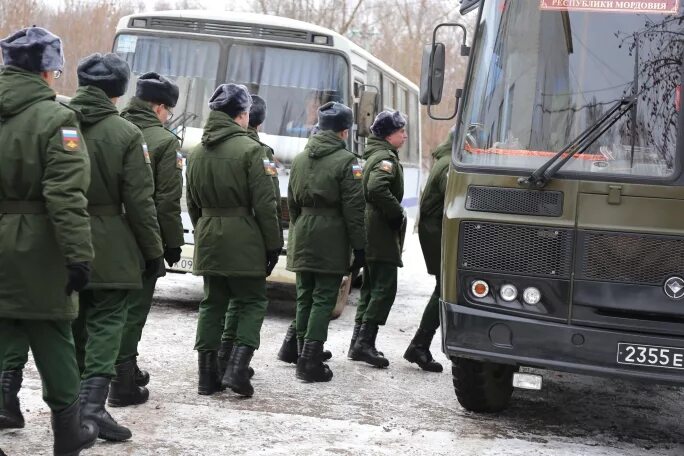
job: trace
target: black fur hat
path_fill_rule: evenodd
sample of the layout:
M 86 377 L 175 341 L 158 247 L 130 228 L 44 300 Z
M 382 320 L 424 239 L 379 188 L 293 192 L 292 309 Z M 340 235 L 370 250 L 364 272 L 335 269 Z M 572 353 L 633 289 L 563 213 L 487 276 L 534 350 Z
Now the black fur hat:
M 61 39 L 44 28 L 38 27 L 28 27 L 16 32 L 0 41 L 4 64 L 18 67 L 31 72 L 38 73 L 44 71 L 63 70 L 64 62 Z
M 251 95 L 252 99 L 252 104 L 250 109 L 249 126 L 255 128 L 261 125 L 265 120 L 267 107 L 264 99 L 257 95 Z
M 330 130 L 334 132 L 340 132 L 347 129 L 350 129 L 353 124 L 353 113 L 350 108 L 343 104 L 335 102 L 329 102 L 318 108 L 318 126 L 321 131 Z
M 376 117 L 370 128 L 373 135 L 379 138 L 385 138 L 397 131 L 405 127 L 407 122 L 405 116 L 398 111 L 381 111 Z
M 240 85 L 232 84 L 222 84 L 216 89 L 209 101 L 209 106 L 211 110 L 224 112 L 231 117 L 235 117 L 244 112 L 249 112 L 252 102 L 252 98 L 244 85 Z
M 123 95 L 126 91 L 130 76 L 130 71 L 128 63 L 116 54 L 110 53 L 103 55 L 98 52 L 87 57 L 80 61 L 77 69 L 77 73 L 79 86 L 94 86 L 100 88 L 106 93 L 108 97 L 113 98 Z
M 137 82 L 136 93 L 136 97 L 144 101 L 161 104 L 171 107 L 175 107 L 179 96 L 179 90 L 178 86 L 168 79 L 155 72 L 149 72 L 140 76 Z

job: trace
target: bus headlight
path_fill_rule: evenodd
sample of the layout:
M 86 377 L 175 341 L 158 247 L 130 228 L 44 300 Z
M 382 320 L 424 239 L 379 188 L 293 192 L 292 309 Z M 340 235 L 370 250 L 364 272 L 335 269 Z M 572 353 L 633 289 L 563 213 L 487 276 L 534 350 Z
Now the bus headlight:
M 539 303 L 541 299 L 541 293 L 538 288 L 533 287 L 529 287 L 524 290 L 523 295 L 523 299 L 526 304 L 531 305 L 535 305 Z
M 500 296 L 504 301 L 508 302 L 512 302 L 517 298 L 518 294 L 518 290 L 514 285 L 510 284 L 506 284 L 501 287 L 500 292 Z

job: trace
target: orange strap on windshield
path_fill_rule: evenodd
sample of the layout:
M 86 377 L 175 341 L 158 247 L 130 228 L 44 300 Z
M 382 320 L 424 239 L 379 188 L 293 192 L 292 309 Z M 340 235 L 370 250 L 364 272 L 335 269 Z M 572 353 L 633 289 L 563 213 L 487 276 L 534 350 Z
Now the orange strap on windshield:
M 469 153 L 476 154 L 483 154 L 511 156 L 536 157 L 554 157 L 558 152 L 511 149 L 504 149 L 492 148 L 488 149 L 476 148 L 466 144 L 464 150 Z M 600 154 L 578 154 L 573 156 L 573 158 L 584 160 L 597 161 L 605 161 L 607 158 Z M 566 157 L 569 154 L 565 153 L 562 157 Z

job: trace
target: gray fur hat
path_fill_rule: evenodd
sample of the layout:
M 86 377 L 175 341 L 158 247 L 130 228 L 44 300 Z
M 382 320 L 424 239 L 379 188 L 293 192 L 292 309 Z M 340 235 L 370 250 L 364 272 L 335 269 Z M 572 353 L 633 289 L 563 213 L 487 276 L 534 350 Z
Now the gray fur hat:
M 140 76 L 137 82 L 136 93 L 136 97 L 144 101 L 155 103 L 162 104 L 168 107 L 175 107 L 179 96 L 179 90 L 178 86 L 168 79 L 155 72 L 149 72 Z
M 224 112 L 231 117 L 235 117 L 244 112 L 249 112 L 252 104 L 252 98 L 247 89 L 244 85 L 240 85 L 232 84 L 223 84 L 219 86 L 209 100 L 209 106 L 211 110 Z
M 353 124 L 353 113 L 351 109 L 345 105 L 337 102 L 329 102 L 318 108 L 318 126 L 321 131 L 330 130 L 334 132 L 340 132 L 347 129 L 350 129 Z
M 406 126 L 407 121 L 403 114 L 398 111 L 391 111 L 387 110 L 379 113 L 374 120 L 374 121 L 370 128 L 373 135 L 379 138 L 385 138 L 397 131 Z
M 264 99 L 257 95 L 251 95 L 252 100 L 252 104 L 250 110 L 249 126 L 255 128 L 262 124 L 265 120 L 266 114 L 266 103 Z
M 128 63 L 116 54 L 110 53 L 103 55 L 99 53 L 95 53 L 79 61 L 77 72 L 79 86 L 94 86 L 103 90 L 109 98 L 114 98 L 123 95 L 126 91 L 130 76 L 130 71 Z
M 0 41 L 4 64 L 18 67 L 31 72 L 38 73 L 45 71 L 64 70 L 64 59 L 61 39 L 44 28 L 38 27 L 29 27 L 18 31 Z

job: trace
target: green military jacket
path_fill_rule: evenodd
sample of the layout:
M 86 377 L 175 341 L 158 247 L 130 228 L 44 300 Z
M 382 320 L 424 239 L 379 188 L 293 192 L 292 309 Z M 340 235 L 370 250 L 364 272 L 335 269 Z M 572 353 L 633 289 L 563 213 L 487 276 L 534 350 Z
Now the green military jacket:
M 248 127 L 247 132 L 249 137 L 260 144 L 264 149 L 264 151 L 272 164 L 273 168 L 277 172 L 272 176 L 276 200 L 276 205 L 278 218 L 281 229 L 280 230 L 280 234 L 281 240 L 283 240 L 282 221 L 283 221 L 282 206 L 280 187 L 280 185 L 275 162 L 274 150 L 269 146 L 261 142 L 258 132 L 254 127 Z
M 400 230 L 394 230 L 390 227 L 389 222 L 402 216 L 404 212 L 401 203 L 404 191 L 403 168 L 399 161 L 396 148 L 383 139 L 372 136 L 368 140 L 364 154 L 365 162 L 363 176 L 363 186 L 366 203 L 365 216 L 367 236 L 366 251 L 366 259 L 369 261 L 390 263 L 400 267 L 404 265 L 401 259 L 402 251 L 402 240 L 405 234 L 405 226 Z
M 90 164 L 86 147 L 81 138 L 76 112 L 54 101 L 56 94 L 38 75 L 14 67 L 6 66 L 0 69 L 0 318 L 55 320 L 74 320 L 78 314 L 77 293 L 66 296 L 67 273 L 65 264 L 76 262 L 91 261 L 93 257 L 90 226 L 85 195 L 90 181 Z M 7 208 L 8 203 L 16 205 L 15 209 Z
M 95 255 L 91 280 L 87 288 L 124 289 L 142 288 L 141 275 L 144 266 L 144 261 L 162 256 L 163 252 L 153 196 L 154 187 L 150 165 L 146 163 L 146 149 L 141 132 L 137 127 L 120 117 L 115 106 L 101 89 L 92 86 L 80 87 L 69 105 L 80 113 L 81 126 L 91 163 L 91 185 L 87 194 Z M 125 216 L 105 212 L 121 209 L 122 205 L 125 209 Z
M 250 138 L 245 130 L 224 112 L 212 111 L 205 126 L 201 144 L 194 148 L 189 156 L 186 174 L 186 190 L 188 211 L 195 229 L 194 275 L 265 277 L 266 273 L 266 251 L 282 248 L 282 243 L 276 209 L 276 200 L 272 178 L 275 171 L 262 146 Z M 216 215 L 221 212 L 228 215 Z
M 290 218 L 290 225 L 288 243 L 288 269 L 295 272 L 307 271 L 334 274 L 345 274 L 349 272 L 351 249 L 363 249 L 365 245 L 364 211 L 365 205 L 362 184 L 362 169 L 354 155 L 346 149 L 346 144 L 334 132 L 324 131 L 311 137 L 302 153 L 295 158 L 291 169 L 288 192 L 288 202 Z M 311 208 L 324 211 L 310 213 Z
M 183 189 L 182 174 L 182 159 L 178 137 L 164 127 L 158 119 L 148 103 L 137 98 L 133 97 L 121 115 L 142 130 L 143 136 L 149 152 L 149 157 L 154 179 L 154 199 L 164 248 L 177 248 L 184 244 L 183 230 L 180 201 Z
M 440 275 L 441 249 L 442 219 L 444 210 L 444 201 L 453 140 L 453 131 L 445 141 L 436 148 L 432 154 L 434 162 L 421 197 L 420 206 L 420 214 L 418 226 L 419 238 L 427 268 L 429 274 Z

